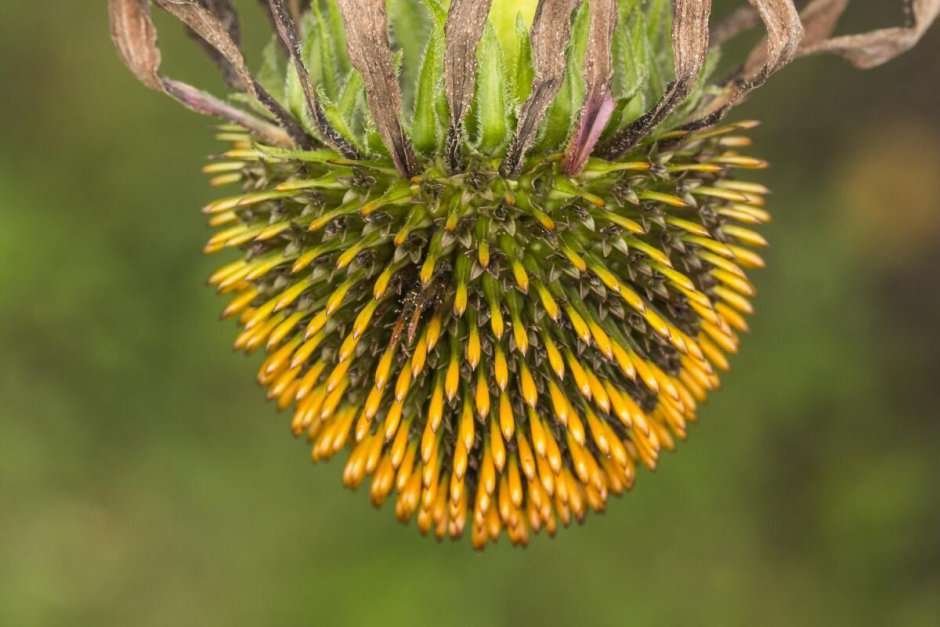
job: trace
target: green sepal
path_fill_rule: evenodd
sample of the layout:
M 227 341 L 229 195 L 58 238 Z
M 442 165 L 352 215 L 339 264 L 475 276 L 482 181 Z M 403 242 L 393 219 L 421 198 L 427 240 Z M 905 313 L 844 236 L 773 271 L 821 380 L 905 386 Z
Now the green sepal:
M 674 78 L 674 68 L 672 54 L 671 31 L 672 21 L 671 2 L 667 0 L 650 0 L 649 7 L 646 11 L 646 16 L 645 20 L 640 12 L 637 17 L 645 23 L 645 33 L 637 37 L 636 41 L 644 45 L 649 69 L 649 88 L 653 93 L 650 102 L 655 102 L 665 90 L 667 85 Z
M 337 76 L 342 76 L 347 74 L 352 68 L 351 63 L 349 59 L 345 34 L 345 26 L 336 0 L 323 0 L 325 7 L 324 21 L 328 29 L 332 34 L 331 39 L 333 46 L 333 56 L 335 63 L 333 69 Z M 318 4 L 317 0 L 312 4 Z
M 479 137 L 477 147 L 480 152 L 487 155 L 497 156 L 507 139 L 510 127 L 506 74 L 503 64 L 503 57 L 500 42 L 491 23 L 487 24 L 477 51 L 478 65 L 476 88 L 476 109 Z
M 362 146 L 358 135 L 355 130 L 350 118 L 346 117 L 340 107 L 331 100 L 327 95 L 324 90 L 320 90 L 319 95 L 319 100 L 321 104 L 325 118 L 334 129 L 355 147 L 361 150 Z
M 313 85 L 322 85 L 322 78 L 318 75 L 321 68 L 319 61 L 321 49 L 317 46 L 314 34 L 317 30 L 316 21 L 313 13 L 306 13 L 300 23 L 300 33 L 303 42 L 301 54 Z M 293 61 L 289 61 L 288 66 L 285 87 L 286 108 L 296 118 L 310 131 L 307 115 L 304 91 Z
M 257 75 L 257 80 L 276 100 L 283 102 L 285 98 L 285 77 L 287 70 L 284 58 L 281 52 L 282 48 L 278 38 L 274 36 L 262 50 L 262 62 Z
M 512 74 L 512 91 L 516 106 L 524 103 L 531 93 L 532 83 L 534 79 L 534 71 L 529 30 L 521 14 L 516 17 L 515 27 L 518 40 L 518 49 Z
M 320 62 L 320 66 L 316 71 L 322 82 L 313 83 L 321 88 L 330 98 L 335 98 L 337 94 L 337 86 L 336 63 L 334 56 L 333 37 L 320 11 L 319 2 L 312 2 L 315 30 L 315 39 L 318 50 L 315 58 L 310 58 L 309 65 Z
M 418 75 L 411 133 L 412 141 L 417 151 L 424 155 L 432 155 L 439 147 L 444 134 L 438 113 L 441 106 L 440 100 L 444 100 L 442 91 L 444 46 L 442 25 L 435 25 L 431 30 Z
M 406 107 L 415 101 L 416 95 L 414 89 L 419 79 L 421 62 L 426 47 L 425 43 L 428 39 L 430 21 L 428 17 L 428 10 L 423 7 L 421 3 L 414 0 L 389 0 L 388 5 L 388 15 L 390 26 L 390 34 L 393 42 L 403 55 L 403 61 L 401 65 L 401 75 L 403 88 L 403 99 Z
M 364 99 L 364 80 L 361 74 L 355 69 L 350 69 L 336 104 L 337 110 L 346 120 L 352 129 L 361 134 L 363 123 L 362 115 L 365 106 Z

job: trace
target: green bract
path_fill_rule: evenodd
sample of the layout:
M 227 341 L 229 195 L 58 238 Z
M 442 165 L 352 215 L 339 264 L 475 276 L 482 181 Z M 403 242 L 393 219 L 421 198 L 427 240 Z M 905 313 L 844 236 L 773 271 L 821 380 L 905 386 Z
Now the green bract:
M 449 128 L 444 86 L 444 26 L 447 11 L 435 0 L 396 0 L 389 3 L 390 39 L 399 50 L 397 58 L 408 133 L 417 153 L 427 161 L 440 154 Z M 465 151 L 489 159 L 503 158 L 517 122 L 517 113 L 530 93 L 535 73 L 526 22 L 521 11 L 505 24 L 488 22 L 477 50 L 477 82 L 463 143 Z M 632 0 L 619 2 L 619 16 L 612 43 L 614 72 L 611 89 L 616 107 L 600 141 L 622 132 L 658 100 L 674 72 L 669 38 L 671 15 L 669 0 Z M 326 0 L 304 15 L 299 27 L 304 44 L 303 57 L 331 125 L 353 146 L 387 156 L 387 150 L 377 137 L 364 93 L 361 73 L 351 67 L 342 31 L 334 27 L 343 20 L 336 0 Z M 565 51 L 566 70 L 563 84 L 552 103 L 537 142 L 537 150 L 547 153 L 561 151 L 578 118 L 586 90 L 582 74 L 589 31 L 589 4 L 582 4 L 573 15 L 572 37 Z M 275 38 L 266 51 L 268 59 L 258 77 L 264 88 L 278 97 L 312 135 L 318 133 L 306 110 L 303 90 L 296 74 L 283 66 L 276 54 L 278 43 Z M 687 118 L 703 98 L 719 52 L 714 48 L 709 54 L 708 64 L 683 106 L 662 124 L 665 129 Z

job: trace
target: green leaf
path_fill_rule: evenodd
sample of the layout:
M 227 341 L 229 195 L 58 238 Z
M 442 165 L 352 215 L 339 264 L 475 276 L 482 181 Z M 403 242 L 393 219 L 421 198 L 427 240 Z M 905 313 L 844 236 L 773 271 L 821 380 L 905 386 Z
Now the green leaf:
M 362 146 L 358 136 L 351 123 L 351 119 L 346 117 L 338 105 L 333 102 L 321 88 L 319 95 L 319 99 L 325 116 L 330 125 L 348 141 L 361 151 Z
M 330 31 L 333 35 L 331 39 L 334 47 L 333 56 L 336 64 L 334 69 L 337 74 L 341 76 L 346 74 L 352 69 L 348 54 L 344 23 L 336 0 L 324 0 L 325 4 L 325 23 Z
M 366 126 L 365 137 L 365 143 L 370 154 L 387 158 L 389 157 L 389 152 L 382 139 L 371 120 L 371 118 Z
M 364 79 L 356 69 L 350 69 L 336 105 L 338 111 L 347 121 L 357 135 L 361 133 L 363 123 L 362 116 L 364 105 Z
M 317 87 L 321 87 L 330 98 L 335 98 L 337 94 L 337 62 L 335 56 L 335 47 L 333 41 L 333 35 L 321 11 L 319 2 L 312 2 L 313 27 L 307 31 L 307 39 L 312 38 L 316 41 L 311 42 L 311 47 L 317 50 L 316 56 L 307 62 L 312 66 L 315 62 L 320 64 L 316 71 L 311 67 L 311 74 L 319 77 L 320 81 L 313 84 Z
M 516 56 L 512 80 L 512 89 L 514 100 L 517 105 L 524 103 L 529 96 L 534 78 L 534 70 L 529 30 L 522 15 L 518 14 L 516 20 L 516 34 L 518 41 L 518 52 Z
M 645 0 L 620 0 L 619 12 L 621 21 L 624 22 L 628 20 L 634 16 L 635 12 L 642 10 L 641 7 Z
M 322 65 L 319 61 L 320 53 L 319 47 L 315 45 L 315 37 L 311 35 L 317 31 L 316 19 L 312 12 L 307 12 L 301 22 L 299 28 L 303 43 L 301 53 L 311 78 L 311 82 L 315 86 L 324 84 L 320 72 Z M 308 121 L 304 92 L 299 78 L 291 61 L 287 73 L 285 87 L 285 105 L 289 112 L 304 124 L 308 131 L 312 130 L 311 126 Z
M 426 155 L 433 154 L 439 146 L 443 134 L 438 115 L 439 104 L 436 100 L 442 100 L 443 60 L 444 51 L 442 26 L 440 22 L 431 31 L 420 68 L 415 100 L 411 134 L 412 141 L 417 151 Z
M 443 28 L 446 22 L 447 14 L 447 10 L 439 0 L 421 0 L 436 23 L 438 27 Z
M 537 0 L 493 1 L 490 11 L 489 17 L 500 41 L 505 61 L 507 67 L 515 67 L 516 60 L 521 42 L 518 29 L 518 21 L 531 24 L 538 5 Z
M 606 129 L 602 136 L 602 142 L 625 128 L 634 120 L 645 112 L 649 100 L 647 92 L 649 88 L 649 66 L 656 61 L 650 58 L 646 26 L 642 11 L 635 8 L 639 5 L 639 0 L 632 0 L 632 6 L 622 7 L 621 18 L 615 30 L 612 44 L 615 72 L 611 91 L 617 99 L 617 106 Z
M 428 11 L 420 3 L 413 0 L 390 0 L 388 8 L 392 39 L 393 43 L 403 53 L 402 82 L 404 86 L 403 97 L 406 106 L 413 102 L 415 97 L 414 87 L 417 83 L 421 61 L 427 39 L 430 22 Z
M 477 52 L 478 64 L 476 87 L 476 108 L 479 136 L 478 149 L 485 154 L 494 155 L 504 146 L 509 130 L 506 76 L 503 64 L 503 57 L 500 43 L 492 24 L 488 22 Z
M 615 69 L 612 90 L 616 97 L 629 99 L 645 86 L 648 80 L 649 71 L 648 66 L 650 62 L 644 42 L 645 38 L 645 30 L 641 15 L 633 15 L 626 19 L 621 19 L 615 30 L 612 44 Z
M 650 5 L 646 12 L 645 27 L 645 34 L 637 37 L 634 43 L 641 43 L 644 47 L 649 69 L 649 87 L 654 93 L 652 101 L 658 100 L 665 90 L 668 83 L 673 80 L 674 74 L 672 54 L 671 31 L 672 23 L 671 2 L 667 0 L 650 0 Z
M 576 12 L 572 26 L 572 33 L 569 56 L 580 69 L 584 59 L 588 43 L 590 20 L 589 7 L 588 3 L 582 3 Z
M 276 100 L 283 102 L 285 98 L 285 77 L 287 70 L 281 51 L 281 46 L 277 37 L 275 35 L 263 49 L 261 66 L 257 74 L 258 81 Z

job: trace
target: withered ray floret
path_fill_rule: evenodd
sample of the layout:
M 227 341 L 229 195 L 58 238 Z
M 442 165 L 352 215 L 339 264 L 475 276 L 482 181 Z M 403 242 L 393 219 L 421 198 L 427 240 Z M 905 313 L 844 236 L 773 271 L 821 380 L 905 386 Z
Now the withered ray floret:
M 482 36 L 491 4 L 491 0 L 454 0 L 448 12 L 445 28 L 444 88 L 450 115 L 447 139 L 447 159 L 449 167 L 454 170 L 458 168 L 462 159 L 463 129 L 463 121 L 470 108 L 474 92 L 477 67 L 476 49 Z
M 409 140 L 405 133 L 400 116 L 402 100 L 394 68 L 393 54 L 387 36 L 388 25 L 385 0 L 339 0 L 347 35 L 347 41 L 351 62 L 365 78 L 365 88 L 372 117 L 398 171 L 407 178 L 416 175 L 415 156 Z

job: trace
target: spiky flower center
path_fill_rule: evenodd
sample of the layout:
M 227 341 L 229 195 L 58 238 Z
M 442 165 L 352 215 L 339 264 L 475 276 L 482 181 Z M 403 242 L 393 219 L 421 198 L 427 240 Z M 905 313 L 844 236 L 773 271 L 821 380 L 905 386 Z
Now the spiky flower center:
M 342 480 L 353 489 L 371 475 L 370 498 L 378 506 L 394 494 L 398 519 L 417 517 L 419 529 L 459 537 L 469 523 L 474 546 L 481 547 L 505 528 L 513 543 L 525 543 L 531 533 L 604 508 L 607 497 L 631 487 L 638 466 L 655 467 L 660 452 L 682 438 L 737 344 L 754 290 L 744 272 L 763 263 L 750 249 L 765 242 L 746 226 L 766 221 L 761 186 L 735 181 L 733 169 L 763 167 L 763 162 L 737 154 L 750 123 L 700 131 L 666 130 L 623 144 L 616 160 L 589 156 L 594 143 L 612 142 L 645 123 L 641 115 L 661 90 L 672 60 L 656 43 L 669 16 L 664 2 L 628 6 L 611 35 L 611 53 L 622 56 L 608 91 L 598 91 L 583 63 L 595 25 L 585 4 L 570 17 L 571 34 L 554 97 L 540 105 L 531 105 L 546 84 L 531 51 L 527 24 L 516 25 L 513 54 L 504 53 L 505 28 L 481 27 L 472 97 L 445 97 L 445 15 L 431 2 L 425 43 L 401 39 L 404 73 L 414 81 L 402 98 L 413 111 L 402 142 L 388 141 L 396 126 L 363 96 L 364 79 L 347 53 L 333 3 L 315 3 L 303 22 L 303 62 L 322 87 L 315 114 L 299 74 L 279 67 L 274 47 L 262 83 L 313 134 L 328 120 L 337 150 L 272 148 L 240 127 L 225 128 L 219 136 L 234 146 L 208 168 L 217 184 L 239 183 L 244 191 L 205 208 L 217 230 L 205 250 L 240 249 L 243 257 L 216 271 L 210 282 L 232 298 L 225 312 L 243 325 L 235 347 L 269 352 L 257 377 L 282 409 L 293 405 L 292 431 L 309 439 L 315 462 L 349 449 Z M 681 112 L 660 123 L 667 129 L 683 118 Z M 703 94 L 701 86 L 687 90 L 692 102 Z M 526 119 L 538 124 L 525 139 Z
M 313 460 L 325 459 L 349 447 L 343 482 L 354 488 L 371 474 L 370 496 L 378 506 L 396 491 L 396 515 L 405 521 L 417 513 L 419 528 L 459 537 L 469 519 L 477 547 L 506 528 L 513 542 L 526 542 L 530 532 L 603 508 L 607 496 L 632 486 L 637 464 L 654 468 L 660 451 L 682 438 L 738 342 L 753 290 L 743 271 L 763 263 L 749 248 L 764 241 L 745 226 L 766 221 L 760 186 L 732 180 L 732 169 L 761 167 L 763 163 L 737 154 L 745 124 L 695 133 L 669 133 L 643 143 L 631 161 L 591 160 L 577 178 L 562 175 L 558 157 L 529 158 L 525 172 L 514 181 L 500 176 L 495 162 L 475 159 L 458 175 L 433 166 L 409 182 L 400 178 L 389 161 L 354 161 L 328 151 L 297 153 L 262 147 L 233 128 L 221 137 L 235 142 L 226 159 L 206 167 L 227 182 L 240 181 L 249 192 L 208 205 L 212 224 L 222 228 L 206 245 L 209 252 L 231 247 L 244 249 L 244 258 L 222 268 L 210 279 L 222 292 L 235 294 L 225 314 L 238 316 L 244 328 L 235 345 L 249 352 L 262 346 L 269 352 L 258 378 L 282 408 L 294 405 L 292 429 L 312 441 Z

